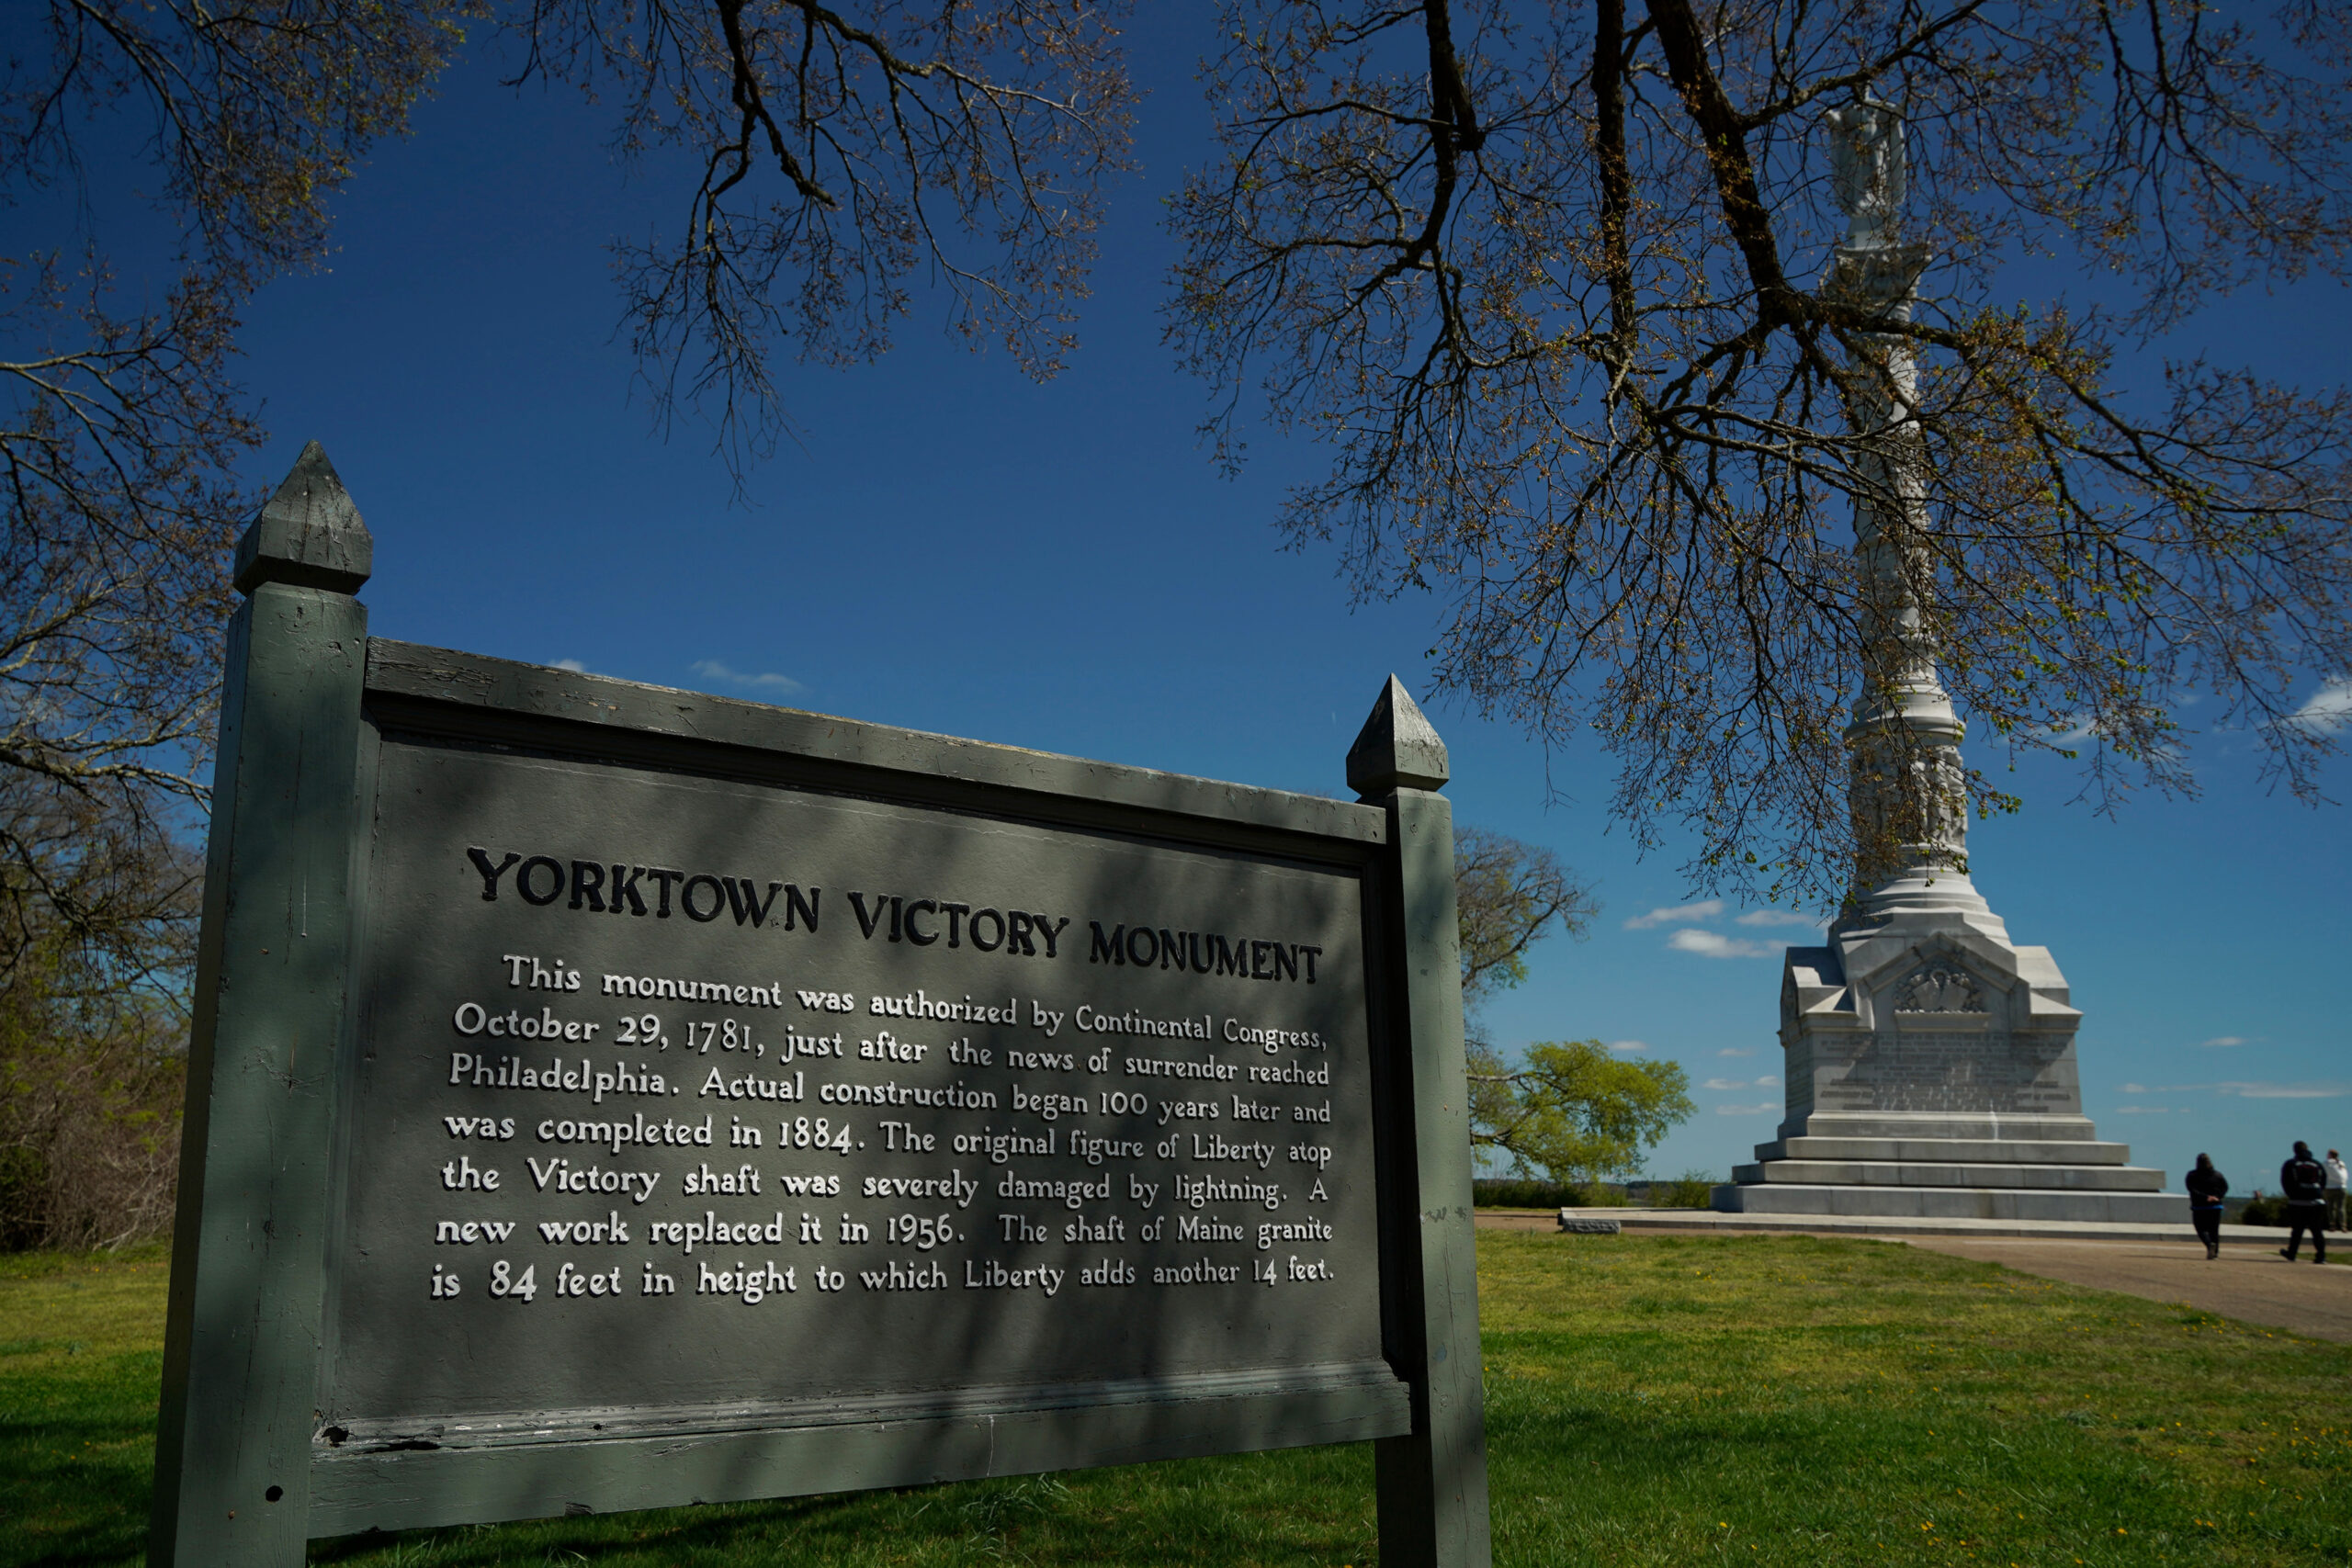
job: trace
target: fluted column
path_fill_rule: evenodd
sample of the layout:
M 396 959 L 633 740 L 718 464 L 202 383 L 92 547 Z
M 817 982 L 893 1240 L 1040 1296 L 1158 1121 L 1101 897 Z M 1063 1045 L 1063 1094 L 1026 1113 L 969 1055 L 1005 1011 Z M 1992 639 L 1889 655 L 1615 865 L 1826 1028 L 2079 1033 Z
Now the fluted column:
M 1932 579 L 1921 433 L 1916 416 L 1918 372 L 1909 340 L 1895 333 L 1861 333 L 1857 337 L 1848 416 L 1858 450 L 1855 520 L 1862 665 L 1845 737 L 1849 758 L 1849 807 L 1859 847 L 1839 931 L 1870 926 L 1897 913 L 1943 911 L 1992 919 L 1968 875 L 1964 774 L 1958 750 L 1964 731 L 1937 671 L 1937 649 L 1922 607 Z M 1867 307 L 1894 324 L 1908 323 L 1929 252 L 1895 238 L 1905 178 L 1902 124 L 1890 107 L 1867 101 L 1829 112 L 1834 192 L 1849 225 L 1822 287 L 1829 298 Z

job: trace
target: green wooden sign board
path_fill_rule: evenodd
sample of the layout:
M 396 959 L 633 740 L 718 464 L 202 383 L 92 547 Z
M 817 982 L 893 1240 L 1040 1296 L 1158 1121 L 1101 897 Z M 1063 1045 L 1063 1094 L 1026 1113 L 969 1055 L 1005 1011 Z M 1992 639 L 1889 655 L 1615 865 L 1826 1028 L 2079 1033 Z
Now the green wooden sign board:
M 1451 830 L 1444 747 L 1393 679 L 1346 761 L 1353 804 L 1090 762 L 370 638 L 362 604 L 371 540 L 315 445 L 242 541 L 211 830 L 157 1462 L 152 1561 L 178 1568 L 299 1564 L 312 1537 L 800 1495 L 1341 1441 L 1375 1441 L 1383 1559 L 1393 1566 L 1489 1561 Z

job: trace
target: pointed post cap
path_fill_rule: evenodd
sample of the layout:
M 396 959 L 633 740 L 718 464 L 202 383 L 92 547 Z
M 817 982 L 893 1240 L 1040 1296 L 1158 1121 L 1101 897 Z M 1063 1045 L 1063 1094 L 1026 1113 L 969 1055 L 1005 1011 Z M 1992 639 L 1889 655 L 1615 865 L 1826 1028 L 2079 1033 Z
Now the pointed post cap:
M 1451 778 L 1446 747 L 1397 678 L 1392 674 L 1346 758 L 1346 781 L 1361 796 L 1370 798 L 1400 788 L 1438 790 Z
M 321 445 L 314 440 L 306 445 L 285 480 L 239 541 L 234 558 L 233 585 L 248 596 L 262 583 L 276 582 L 353 593 L 369 579 L 372 564 L 372 538 Z

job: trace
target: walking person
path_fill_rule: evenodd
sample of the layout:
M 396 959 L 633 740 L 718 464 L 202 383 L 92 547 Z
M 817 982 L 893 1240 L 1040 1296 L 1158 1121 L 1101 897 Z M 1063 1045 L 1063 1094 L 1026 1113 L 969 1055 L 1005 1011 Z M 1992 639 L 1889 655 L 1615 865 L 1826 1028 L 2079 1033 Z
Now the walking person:
M 2184 1185 L 2190 1198 L 2193 1223 L 2199 1238 L 2204 1243 L 2209 1260 L 2218 1258 L 2223 1201 L 2230 1188 L 2225 1177 L 2215 1168 L 2209 1154 L 2198 1154 L 2194 1169 L 2185 1179 Z
M 2313 1242 L 2316 1263 L 2324 1264 L 2325 1253 L 2324 1195 L 2326 1173 L 2320 1162 L 2312 1156 L 2307 1142 L 2296 1141 L 2293 1155 L 2282 1164 L 2280 1177 L 2283 1193 L 2287 1202 L 2290 1235 L 2289 1247 L 2280 1249 L 2280 1257 L 2295 1262 L 2303 1234 L 2308 1230 Z
M 2340 1232 L 2346 1228 L 2346 1165 L 2336 1149 L 2329 1149 L 2325 1166 L 2325 1196 L 2329 1228 Z

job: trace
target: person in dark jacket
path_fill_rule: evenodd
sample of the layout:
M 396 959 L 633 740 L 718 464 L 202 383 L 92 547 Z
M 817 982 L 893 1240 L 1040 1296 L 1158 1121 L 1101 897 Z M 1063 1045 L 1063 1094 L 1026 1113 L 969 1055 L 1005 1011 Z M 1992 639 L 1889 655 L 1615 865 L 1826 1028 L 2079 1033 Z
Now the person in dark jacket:
M 2290 1237 L 2289 1246 L 2279 1253 L 2290 1262 L 2296 1260 L 2302 1235 L 2308 1229 L 2312 1240 L 2316 1263 L 2325 1263 L 2324 1168 L 2312 1155 L 2308 1144 L 2297 1140 L 2292 1156 L 2281 1167 L 2280 1180 L 2288 1209 Z
M 2193 1223 L 2198 1235 L 2204 1243 L 2209 1259 L 2218 1258 L 2223 1202 L 2230 1188 L 2225 1177 L 2215 1168 L 2209 1155 L 2201 1153 L 2197 1156 L 2194 1170 L 2186 1177 L 2184 1184 L 2190 1199 Z

